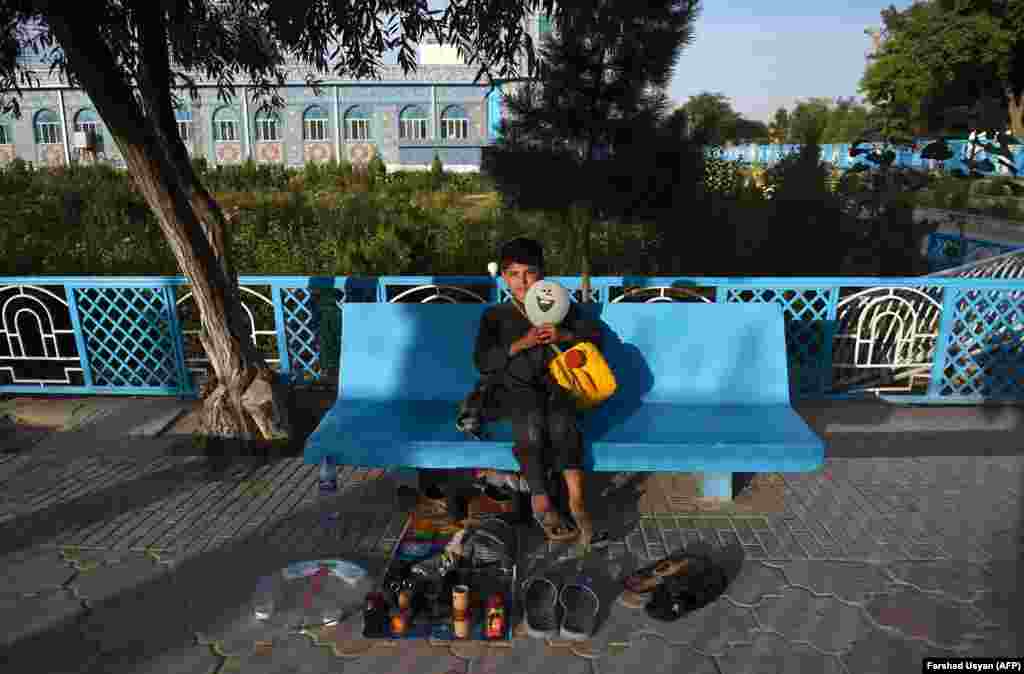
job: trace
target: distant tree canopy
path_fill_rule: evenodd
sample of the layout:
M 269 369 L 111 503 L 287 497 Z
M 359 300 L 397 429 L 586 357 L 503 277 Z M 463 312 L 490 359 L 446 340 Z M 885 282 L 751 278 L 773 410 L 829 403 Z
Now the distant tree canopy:
M 1024 135 L 1024 3 L 1019 0 L 920 0 L 901 12 L 892 7 L 881 12 L 884 25 L 879 37 L 879 48 L 870 58 L 859 88 L 874 105 L 888 104 L 912 132 L 949 132 L 950 110 L 966 110 L 966 128 L 1003 131 L 1009 127 L 1016 136 Z

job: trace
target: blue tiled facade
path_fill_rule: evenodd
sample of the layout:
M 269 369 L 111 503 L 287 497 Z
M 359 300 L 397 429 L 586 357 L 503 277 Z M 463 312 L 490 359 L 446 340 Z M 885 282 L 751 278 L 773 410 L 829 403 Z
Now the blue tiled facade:
M 478 170 L 482 148 L 494 141 L 501 112 L 500 89 L 493 90 L 485 83 L 473 83 L 477 66 L 424 64 L 408 75 L 397 66 L 382 66 L 379 81 L 331 80 L 324 74 L 320 96 L 305 84 L 305 72 L 299 68 L 286 68 L 286 87 L 280 93 L 287 105 L 275 111 L 278 119 L 276 138 L 258 139 L 256 118 L 259 111 L 249 92 L 237 85 L 236 96 L 226 102 L 219 100 L 215 84 L 195 74 L 200 97 L 193 101 L 185 90 L 180 91 L 182 117 L 191 116 L 186 144 L 192 157 L 204 157 L 211 165 L 240 163 L 250 158 L 259 163 L 277 162 L 296 167 L 333 158 L 359 162 L 379 153 L 389 169 L 427 168 L 436 152 L 449 170 Z M 62 77 L 41 66 L 35 73 L 40 86 L 22 90 L 20 119 L 0 117 L 4 132 L 0 138 L 0 165 L 17 157 L 37 165 L 61 165 L 73 161 L 106 161 L 123 168 L 125 161 L 102 120 L 97 122 L 95 154 L 78 152 L 73 144 L 76 116 L 96 111 L 85 92 L 68 87 Z M 429 118 L 426 138 L 400 138 L 400 112 L 412 104 L 427 112 Z M 441 121 L 447 109 L 456 104 L 465 113 L 467 138 L 443 139 Z M 327 116 L 324 139 L 303 139 L 304 113 L 317 105 Z M 350 138 L 345 117 L 358 109 L 367 112 L 370 137 L 363 139 Z M 215 139 L 214 127 L 222 115 L 235 121 L 234 140 Z M 538 20 L 529 22 L 535 40 L 538 33 Z M 36 124 L 49 118 L 48 124 Z

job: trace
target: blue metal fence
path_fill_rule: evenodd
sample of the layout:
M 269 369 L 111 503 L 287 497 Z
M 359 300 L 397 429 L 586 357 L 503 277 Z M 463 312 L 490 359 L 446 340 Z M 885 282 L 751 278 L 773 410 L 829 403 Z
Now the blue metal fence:
M 906 167 L 949 172 L 958 169 L 967 173 L 968 169 L 963 160 L 969 156 L 968 142 L 964 140 L 946 141 L 955 156 L 945 161 L 922 159 L 920 155 L 923 150 L 934 139 L 918 139 L 911 150 L 896 148 L 897 156 L 895 165 Z M 769 166 L 777 162 L 784 156 L 800 150 L 798 145 L 750 145 L 723 148 L 721 157 L 731 161 L 739 160 L 749 164 L 756 163 Z M 863 156 L 849 157 L 849 151 L 852 146 L 850 143 L 821 145 L 820 159 L 842 169 L 846 169 L 856 164 L 867 163 Z M 1024 146 L 1012 145 L 1010 149 L 1014 157 L 1014 164 L 1019 172 L 1024 174 Z M 981 171 L 988 175 L 1010 175 L 1007 169 L 1000 167 L 997 163 L 995 170 L 988 172 Z M 974 158 L 979 161 L 987 158 L 989 154 L 979 149 Z M 884 149 L 884 144 L 880 143 L 861 144 L 860 148 L 872 146 L 880 150 Z
M 784 310 L 794 396 L 800 398 L 846 398 L 871 394 L 912 402 L 955 403 L 1024 399 L 1024 280 L 950 278 L 787 278 L 599 277 L 592 280 L 592 300 L 600 303 L 689 301 L 706 302 L 777 302 Z M 0 277 L 0 394 L 110 394 L 195 396 L 207 364 L 198 340 L 198 316 L 187 281 L 181 277 L 126 278 L 108 277 Z M 297 386 L 333 385 L 339 372 L 340 308 L 344 302 L 498 302 L 509 298 L 504 282 L 486 276 L 356 277 L 242 276 L 240 282 L 251 338 L 272 365 Z M 552 277 L 572 291 L 577 302 L 581 299 L 578 277 Z

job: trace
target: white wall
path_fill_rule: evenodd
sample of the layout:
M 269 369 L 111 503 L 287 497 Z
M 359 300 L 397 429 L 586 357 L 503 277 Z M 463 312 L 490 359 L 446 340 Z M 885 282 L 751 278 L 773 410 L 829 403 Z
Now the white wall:
M 447 45 L 441 46 L 436 44 L 424 43 L 419 46 L 418 65 L 465 65 L 465 62 L 459 57 L 455 46 L 451 45 Z

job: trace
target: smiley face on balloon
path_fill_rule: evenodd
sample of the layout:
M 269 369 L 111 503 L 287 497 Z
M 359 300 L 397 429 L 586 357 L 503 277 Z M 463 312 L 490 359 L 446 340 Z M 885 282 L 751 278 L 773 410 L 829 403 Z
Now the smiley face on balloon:
M 527 317 L 534 326 L 553 325 L 559 325 L 568 313 L 570 306 L 570 299 L 568 291 L 561 285 L 551 280 L 543 279 L 531 285 L 524 298 L 524 304 Z

